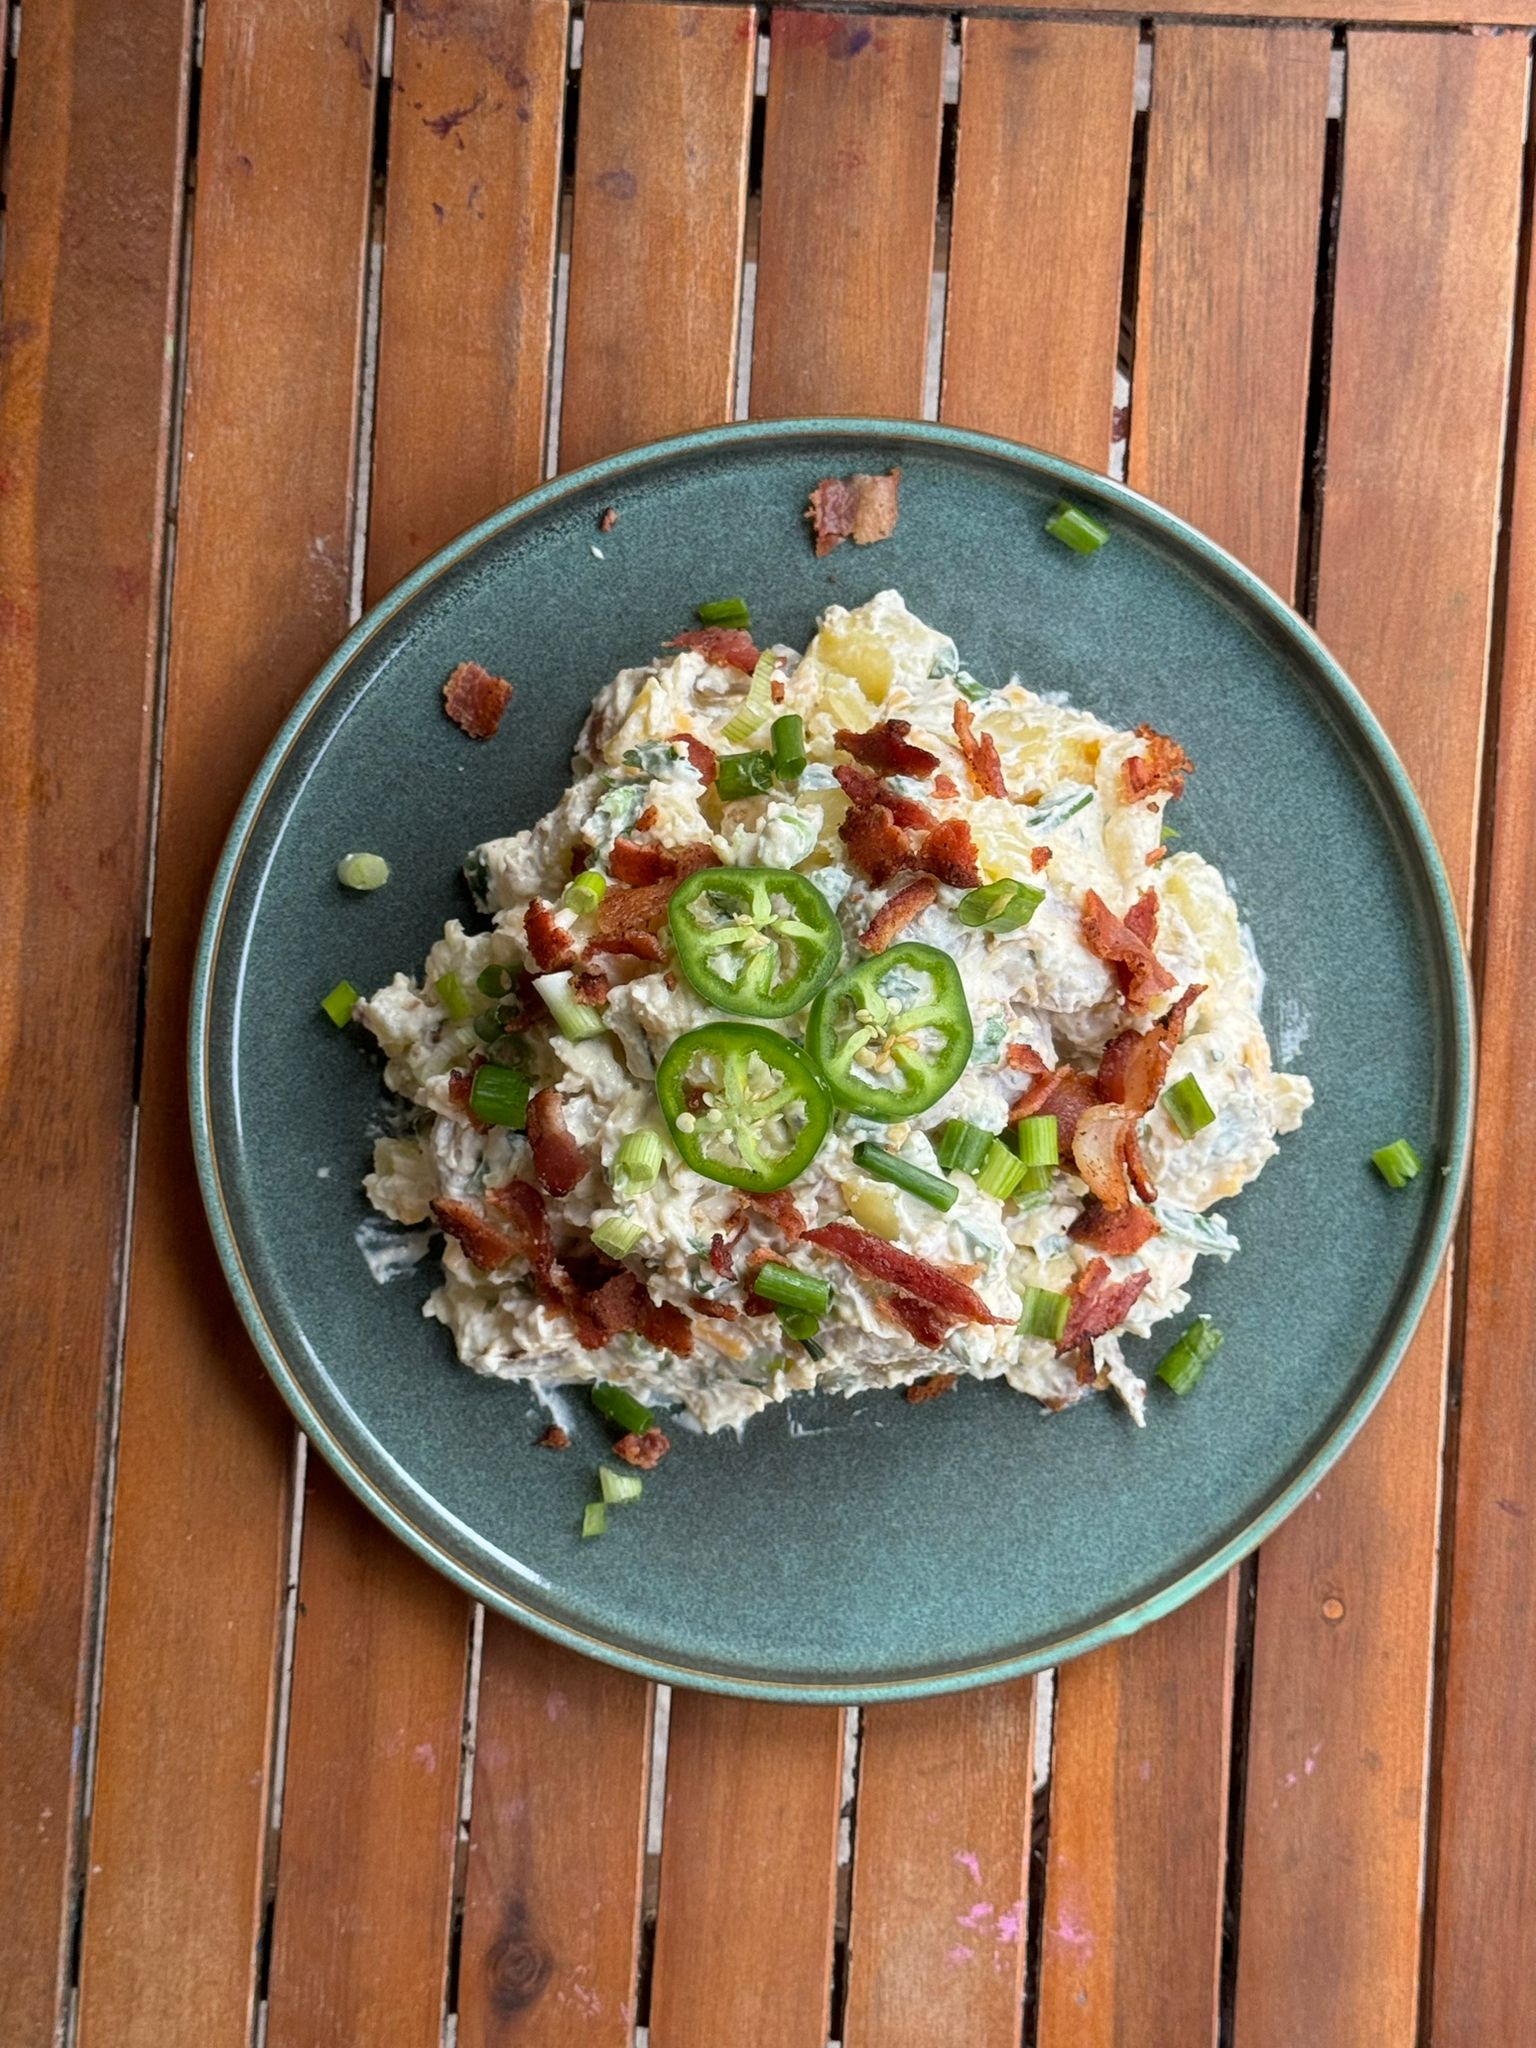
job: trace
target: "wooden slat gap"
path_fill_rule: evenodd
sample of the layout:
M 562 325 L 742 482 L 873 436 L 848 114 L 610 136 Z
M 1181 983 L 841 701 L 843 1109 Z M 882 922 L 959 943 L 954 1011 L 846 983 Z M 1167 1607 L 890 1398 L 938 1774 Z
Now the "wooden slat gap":
M 956 21 L 968 18 L 1106 26 L 1180 25 L 1255 29 L 1366 30 L 1372 33 L 1424 34 L 1530 35 L 1536 28 L 1536 4 L 1531 5 L 1527 16 L 1503 18 L 1485 13 L 1448 14 L 1424 20 L 1362 9 L 1314 13 L 1238 11 L 1216 13 L 1197 6 L 1150 9 L 1122 4 L 1083 5 L 1080 0 L 1063 0 L 1059 7 L 1048 0 L 1027 0 L 1027 4 L 1011 5 L 1005 0 L 979 0 L 979 4 L 954 5 L 954 0 L 835 0 L 828 6 L 817 0 L 770 0 L 774 11 L 790 13 L 803 11 L 850 16 L 927 17 L 946 11 Z M 690 5 L 725 6 L 740 5 L 740 0 L 690 0 Z M 636 6 L 673 4 L 673 0 L 624 0 Z
M 1337 117 L 1330 115 L 1326 126 L 1318 244 L 1318 266 L 1309 372 L 1304 464 L 1301 483 L 1300 528 L 1292 603 L 1310 622 L 1315 615 L 1325 492 L 1334 293 L 1342 187 L 1343 141 L 1348 95 L 1348 53 L 1344 30 L 1337 29 L 1334 36 L 1334 52 L 1342 68 L 1341 107 Z

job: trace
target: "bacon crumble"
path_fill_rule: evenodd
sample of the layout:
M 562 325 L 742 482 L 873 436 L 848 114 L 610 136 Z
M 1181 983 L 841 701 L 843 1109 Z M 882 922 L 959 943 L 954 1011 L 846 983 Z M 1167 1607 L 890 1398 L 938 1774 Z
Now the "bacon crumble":
M 714 750 L 701 739 L 691 734 L 673 734 L 671 743 L 680 744 L 684 747 L 691 765 L 707 785 L 713 786 L 717 779 L 718 758 Z
M 937 896 L 939 886 L 935 880 L 925 877 L 905 886 L 885 902 L 860 936 L 859 945 L 872 954 L 882 953 L 900 931 L 931 907 Z
M 958 1381 L 958 1374 L 951 1372 L 940 1372 L 908 1384 L 904 1390 L 904 1397 L 909 1404 L 921 1404 L 951 1392 Z
M 861 547 L 888 538 L 898 524 L 900 468 L 894 468 L 881 476 L 858 472 L 849 477 L 825 477 L 811 491 L 805 516 L 814 528 L 816 556 L 825 556 L 849 538 Z
M 893 790 L 875 774 L 862 767 L 851 764 L 839 764 L 834 769 L 834 776 L 852 804 L 861 809 L 880 807 L 886 809 L 899 827 L 922 830 L 932 829 L 938 822 L 933 812 L 922 802 Z
M 1036 845 L 1031 851 L 1030 862 L 1032 871 L 1040 872 L 1050 863 L 1053 857 L 1052 849 L 1047 846 Z
M 1147 1113 L 1156 1102 L 1165 1083 L 1173 1052 L 1181 1041 L 1190 1009 L 1207 985 L 1192 984 L 1162 1018 L 1141 1032 L 1129 1027 L 1112 1038 L 1101 1057 L 1098 1075 L 1098 1090 L 1104 1101 L 1122 1104 L 1139 1116 Z
M 1009 1114 L 1009 1124 L 1016 1124 L 1028 1117 L 1050 1114 L 1058 1120 L 1058 1150 L 1064 1156 L 1069 1153 L 1078 1124 L 1084 1113 L 1098 1102 L 1098 1093 L 1093 1078 L 1064 1065 L 1042 1075 L 1029 1090 L 1014 1103 Z
M 972 706 L 962 698 L 955 705 L 953 722 L 958 746 L 965 759 L 972 782 L 979 794 L 1006 799 L 1008 793 L 996 744 L 989 734 L 977 731 Z
M 1182 796 L 1186 776 L 1193 771 L 1193 764 L 1177 743 L 1148 725 L 1136 727 L 1137 736 L 1146 742 L 1144 750 L 1127 758 L 1121 767 L 1122 791 L 1127 804 L 1165 790 L 1173 799 Z
M 1077 1274 L 1067 1318 L 1057 1348 L 1058 1355 L 1072 1352 L 1096 1337 L 1107 1334 L 1121 1324 L 1152 1279 L 1146 1270 L 1118 1282 L 1111 1281 L 1109 1267 L 1103 1258 L 1095 1257 Z
M 470 1203 L 455 1198 L 439 1197 L 430 1202 L 430 1213 L 439 1227 L 458 1242 L 468 1258 L 483 1271 L 492 1272 L 518 1255 L 519 1244 Z
M 878 886 L 889 881 L 904 868 L 912 865 L 912 843 L 908 835 L 896 825 L 891 811 L 882 804 L 867 809 L 851 808 L 839 827 L 839 836 L 846 848 L 851 863 L 872 882 Z
M 513 696 L 513 685 L 472 661 L 463 661 L 455 668 L 443 686 L 445 714 L 470 738 L 483 741 L 495 736 L 503 715 Z
M 612 1445 L 613 1455 L 630 1466 L 643 1470 L 653 1470 L 671 1448 L 670 1441 L 659 1428 L 653 1427 L 641 1434 L 627 1433 Z
M 1086 891 L 1081 916 L 1082 939 L 1090 952 L 1113 968 L 1128 1006 L 1145 1011 L 1158 995 L 1176 985 L 1153 951 L 1158 919 L 1158 901 L 1155 890 L 1144 891 L 1122 920 L 1111 911 L 1095 890 Z
M 547 1191 L 558 1198 L 569 1195 L 590 1170 L 592 1163 L 565 1126 L 562 1100 L 556 1088 L 544 1088 L 535 1093 L 528 1102 L 526 1128 L 536 1173 Z
M 744 629 L 715 626 L 686 630 L 664 644 L 669 647 L 699 652 L 712 665 L 734 669 L 751 676 L 759 659 L 759 652 L 749 632 Z
M 568 1448 L 571 1440 L 567 1432 L 556 1424 L 550 1424 L 536 1441 L 536 1446 L 558 1451 Z
M 1118 1210 L 1109 1209 L 1092 1197 L 1083 1212 L 1068 1229 L 1068 1236 L 1073 1240 L 1113 1256 L 1129 1256 L 1138 1251 L 1161 1228 L 1149 1208 L 1134 1205 Z
M 952 886 L 967 889 L 980 886 L 981 879 L 976 848 L 968 823 L 962 819 L 951 819 L 942 823 L 926 835 L 913 864 Z
M 529 951 L 541 973 L 574 969 L 579 963 L 579 955 L 568 931 L 556 919 L 550 907 L 542 899 L 534 898 L 524 912 L 524 932 Z
M 1002 1325 L 1010 1319 L 995 1315 L 973 1288 L 938 1267 L 855 1226 L 836 1221 L 805 1232 L 806 1241 L 816 1244 L 856 1270 L 881 1280 L 960 1321 Z
M 902 774 L 920 780 L 931 776 L 940 764 L 938 756 L 909 742 L 907 736 L 912 730 L 910 721 L 902 719 L 880 720 L 866 730 L 837 729 L 834 735 L 836 745 L 856 761 L 880 775 Z

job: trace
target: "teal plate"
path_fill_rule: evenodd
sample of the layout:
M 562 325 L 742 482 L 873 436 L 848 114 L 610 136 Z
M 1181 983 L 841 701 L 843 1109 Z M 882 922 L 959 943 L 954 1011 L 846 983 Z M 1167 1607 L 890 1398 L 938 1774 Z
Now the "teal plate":
M 932 426 L 848 421 L 734 426 L 635 451 L 550 484 L 474 529 L 417 572 L 358 625 L 285 724 L 240 811 L 214 886 L 192 997 L 192 1102 L 201 1182 L 227 1276 L 268 1367 L 314 1444 L 396 1533 L 475 1596 L 554 1638 L 664 1681 L 812 1702 L 940 1692 L 1048 1665 L 1129 1631 L 1195 1594 L 1271 1530 L 1341 1452 L 1381 1393 L 1418 1318 L 1452 1225 L 1468 1141 L 1473 1053 L 1468 986 L 1452 906 L 1428 828 L 1402 770 L 1357 694 L 1292 610 L 1211 542 L 1127 490 L 1016 445 Z M 793 1399 L 732 1436 L 677 1434 L 669 1461 L 599 1543 L 577 1535 L 605 1434 L 581 1401 L 570 1453 L 533 1450 L 543 1419 L 527 1388 L 473 1377 L 421 1311 L 436 1258 L 379 1285 L 359 1250 L 360 1182 L 384 1105 L 377 1059 L 358 1032 L 336 1033 L 317 1002 L 342 975 L 366 990 L 420 962 L 446 917 L 469 909 L 456 873 L 466 848 L 534 821 L 564 790 L 573 741 L 595 688 L 688 623 L 699 598 L 743 593 L 761 633 L 803 646 L 827 602 L 859 603 L 885 585 L 952 637 L 982 680 L 1021 676 L 1123 726 L 1146 720 L 1182 739 L 1199 764 L 1177 824 L 1229 876 L 1269 974 L 1265 1021 L 1316 1084 L 1316 1108 L 1255 1185 L 1226 1209 L 1245 1248 L 1228 1266 L 1202 1260 L 1193 1293 L 1228 1339 L 1194 1398 L 1179 1402 L 1154 1385 L 1144 1432 L 1108 1397 L 1054 1418 L 997 1382 L 916 1407 L 893 1395 Z M 819 476 L 902 467 L 900 527 L 889 542 L 816 560 L 800 513 Z M 516 680 L 518 695 L 495 742 L 472 745 L 442 716 L 441 681 L 467 655 Z M 1109 547 L 1080 559 L 1041 532 L 1063 489 L 1112 527 Z M 374 896 L 348 895 L 333 880 L 337 855 L 361 847 L 386 855 L 394 878 Z M 1368 1166 L 1371 1151 L 1403 1135 L 1427 1167 L 1406 1191 L 1390 1193 Z

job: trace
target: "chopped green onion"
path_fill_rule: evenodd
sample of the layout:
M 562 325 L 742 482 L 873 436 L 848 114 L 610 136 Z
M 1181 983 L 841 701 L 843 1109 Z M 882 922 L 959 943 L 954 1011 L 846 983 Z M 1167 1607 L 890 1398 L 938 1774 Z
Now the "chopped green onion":
M 389 863 L 381 856 L 370 853 L 350 853 L 338 860 L 336 871 L 338 882 L 348 889 L 365 892 L 377 889 L 388 881 L 390 873 Z
M 643 1235 L 643 1225 L 633 1218 L 613 1217 L 594 1228 L 590 1239 L 597 1249 L 612 1258 L 621 1259 L 630 1253 Z
M 613 1175 L 615 1190 L 627 1199 L 649 1188 L 658 1178 L 664 1155 L 662 1140 L 656 1132 L 647 1130 L 629 1133 L 623 1140 L 616 1156 Z
M 701 625 L 748 629 L 752 623 L 746 602 L 740 596 L 726 599 L 706 602 L 697 606 L 696 613 Z
M 808 1356 L 815 1362 L 820 1362 L 824 1360 L 826 1355 L 824 1347 L 813 1337 L 801 1339 L 802 1347 Z
M 483 1010 L 475 1017 L 473 1027 L 476 1036 L 483 1044 L 490 1045 L 503 1036 L 507 1028 L 505 1019 L 495 1005 Z
M 1398 1140 L 1372 1154 L 1372 1162 L 1391 1188 L 1400 1189 L 1417 1176 L 1421 1169 L 1421 1163 L 1412 1145 L 1407 1140 Z
M 931 1173 L 896 1155 L 887 1148 L 871 1142 L 860 1142 L 853 1147 L 853 1157 L 856 1163 L 875 1178 L 888 1182 L 937 1209 L 946 1212 L 958 1198 L 959 1190 L 953 1182 Z
M 1179 842 L 1180 835 L 1176 829 L 1167 824 L 1163 824 L 1160 833 L 1160 839 L 1162 843 Z
M 599 1382 L 592 1387 L 590 1394 L 591 1405 L 608 1421 L 624 1433 L 641 1435 L 655 1426 L 653 1413 L 620 1386 Z
M 607 890 L 607 877 L 599 870 L 587 869 L 573 879 L 562 894 L 562 905 L 582 916 L 597 911 Z
M 1029 1194 L 1038 1195 L 1046 1193 L 1051 1187 L 1054 1169 L 1047 1165 L 1026 1165 L 1016 1191 L 1020 1195 Z
M 321 1006 L 324 1012 L 339 1029 L 350 1022 L 353 1010 L 360 998 L 360 992 L 348 981 L 343 980 L 337 983 L 323 1000 Z
M 975 1174 L 986 1158 L 993 1141 L 992 1134 L 962 1119 L 952 1118 L 945 1125 L 940 1135 L 936 1149 L 940 1165 L 946 1170 L 961 1170 Z
M 606 1533 L 607 1521 L 607 1512 L 605 1504 L 601 1501 L 588 1504 L 584 1510 L 581 1529 L 582 1539 L 600 1537 Z
M 1187 1140 L 1214 1121 L 1215 1115 L 1194 1075 L 1187 1075 L 1163 1092 L 1162 1105 L 1182 1136 Z
M 820 1317 L 807 1311 L 793 1310 L 779 1305 L 777 1312 L 781 1326 L 789 1337 L 803 1343 L 816 1337 L 820 1328 Z
M 772 787 L 773 757 L 765 752 L 749 752 L 721 757 L 717 765 L 716 788 L 722 801 L 733 801 L 769 791 Z
M 434 989 L 438 1000 L 450 1021 L 459 1022 L 468 1019 L 472 1011 L 472 1004 L 457 973 L 449 972 L 437 978 Z
M 1027 1168 L 1055 1167 L 1059 1161 L 1057 1118 L 1053 1115 L 1042 1115 L 1024 1118 L 1016 1127 L 1015 1136 L 1019 1157 Z
M 960 922 L 970 927 L 983 927 L 1000 933 L 1013 931 L 1027 924 L 1045 898 L 1045 890 L 1010 877 L 1006 877 L 969 891 L 957 905 L 955 913 Z
M 1221 1347 L 1224 1340 L 1221 1332 L 1215 1328 L 1207 1316 L 1200 1316 L 1182 1335 L 1163 1358 L 1156 1370 L 1158 1376 L 1177 1396 L 1187 1394 L 1199 1379 L 1206 1365 Z
M 601 1010 L 576 1000 L 570 993 L 572 975 L 568 970 L 535 977 L 534 985 L 548 1009 L 557 1028 L 567 1039 L 577 1042 L 602 1035 L 607 1027 Z
M 1023 1291 L 1023 1311 L 1018 1324 L 1020 1335 L 1044 1338 L 1054 1343 L 1060 1340 L 1070 1308 L 1070 1295 L 1030 1285 Z
M 643 1490 L 643 1483 L 639 1473 L 618 1473 L 605 1466 L 599 1466 L 598 1474 L 603 1506 L 624 1504 L 639 1499 Z
M 516 970 L 505 964 L 496 963 L 484 968 L 477 977 L 476 985 L 480 992 L 494 1000 L 503 998 L 511 993 L 516 979 Z
M 827 1312 L 831 1301 L 831 1289 L 827 1281 L 780 1263 L 770 1263 L 761 1268 L 753 1281 L 753 1292 L 758 1298 L 820 1316 Z
M 742 746 L 752 739 L 770 715 L 773 706 L 772 683 L 775 661 L 771 651 L 765 651 L 757 662 L 746 697 L 722 729 L 723 738 L 732 745 Z
M 1001 1200 L 1007 1200 L 1023 1181 L 1026 1170 L 1018 1156 L 998 1140 L 992 1139 L 986 1157 L 976 1176 L 977 1185 L 980 1190 Z
M 1046 532 L 1078 554 L 1087 555 L 1094 553 L 1107 542 L 1110 536 L 1108 528 L 1091 515 L 1063 501 L 1058 505 L 1045 523 Z
M 796 779 L 805 771 L 808 759 L 805 748 L 802 717 L 798 714 L 786 712 L 775 719 L 770 730 L 770 737 L 775 770 L 780 778 L 787 781 Z
M 529 1090 L 527 1076 L 512 1068 L 487 1062 L 476 1070 L 471 1087 L 468 1110 L 482 1123 L 520 1130 L 525 1125 Z

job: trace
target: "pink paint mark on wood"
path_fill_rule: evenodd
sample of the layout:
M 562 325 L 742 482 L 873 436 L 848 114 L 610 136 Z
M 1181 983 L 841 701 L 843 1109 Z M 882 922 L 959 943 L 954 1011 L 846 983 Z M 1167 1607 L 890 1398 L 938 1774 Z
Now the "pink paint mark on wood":
M 979 1859 L 973 1850 L 956 1850 L 953 1855 L 953 1862 L 968 1871 L 975 1883 L 979 1885 L 981 1881 Z

